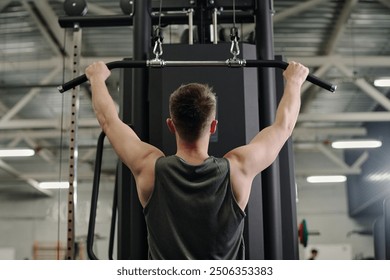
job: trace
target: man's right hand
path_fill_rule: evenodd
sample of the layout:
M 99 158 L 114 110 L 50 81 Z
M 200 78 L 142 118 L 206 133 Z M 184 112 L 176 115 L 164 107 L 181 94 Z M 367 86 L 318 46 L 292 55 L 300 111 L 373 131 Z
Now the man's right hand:
M 91 82 L 96 79 L 96 80 L 100 80 L 105 81 L 111 74 L 111 72 L 103 61 L 99 61 L 90 65 L 86 68 L 85 73 L 89 81 Z
M 286 69 L 283 73 L 284 78 L 290 82 L 294 82 L 298 84 L 300 86 L 304 83 L 309 73 L 309 69 L 303 65 L 297 62 L 293 61 L 291 61 Z

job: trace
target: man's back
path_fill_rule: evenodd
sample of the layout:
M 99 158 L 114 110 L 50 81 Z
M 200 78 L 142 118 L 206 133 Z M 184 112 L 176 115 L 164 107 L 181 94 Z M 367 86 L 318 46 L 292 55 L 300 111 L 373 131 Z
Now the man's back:
M 236 202 L 231 191 L 229 165 L 227 160 L 210 157 L 199 165 L 190 165 L 177 156 L 161 157 L 156 163 L 154 192 L 144 210 L 148 230 L 149 258 L 154 259 L 244 259 L 243 231 L 245 215 Z

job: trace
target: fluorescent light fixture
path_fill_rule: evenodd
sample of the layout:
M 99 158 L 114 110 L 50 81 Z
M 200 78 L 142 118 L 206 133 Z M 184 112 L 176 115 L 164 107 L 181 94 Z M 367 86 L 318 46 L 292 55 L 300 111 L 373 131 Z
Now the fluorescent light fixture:
M 382 173 L 375 173 L 368 176 L 368 180 L 377 182 L 380 181 L 390 181 L 390 172 L 386 172 Z
M 32 149 L 0 149 L 0 157 L 26 157 L 33 156 L 35 153 L 36 152 Z
M 39 188 L 44 189 L 65 189 L 69 188 L 69 182 L 42 182 L 40 183 L 39 184 Z
M 335 141 L 331 143 L 332 147 L 336 149 L 345 149 L 364 148 L 377 148 L 382 146 L 382 142 L 378 140 L 344 140 L 342 141 Z
M 344 182 L 347 180 L 346 176 L 342 175 L 334 175 L 330 176 L 311 176 L 307 177 L 307 182 L 312 183 L 335 183 Z
M 374 85 L 378 87 L 390 87 L 390 78 L 380 78 L 382 79 L 377 79 L 374 81 Z

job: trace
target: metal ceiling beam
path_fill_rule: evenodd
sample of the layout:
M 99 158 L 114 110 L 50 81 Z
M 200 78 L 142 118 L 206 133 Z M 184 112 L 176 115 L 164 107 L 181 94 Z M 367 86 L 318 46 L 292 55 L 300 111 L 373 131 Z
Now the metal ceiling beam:
M 329 168 L 319 168 L 319 169 L 307 167 L 308 166 L 302 167 L 296 166 L 295 171 L 296 176 L 301 176 L 322 175 L 336 175 L 334 174 L 341 175 L 357 175 L 361 173 L 361 170 L 358 168 L 348 168 L 344 169 L 339 167 Z
M 345 163 L 344 160 L 335 154 L 334 150 L 331 149 L 323 144 L 318 143 L 316 144 L 315 145 L 316 149 L 329 159 L 340 168 L 346 170 L 350 169 L 350 166 Z
M 317 139 L 320 137 L 322 138 L 330 136 L 363 136 L 367 135 L 367 129 L 362 127 L 342 127 L 314 128 L 300 127 L 296 127 L 293 132 L 293 138 L 298 140 L 309 139 Z
M 0 3 L 0 12 L 2 12 L 8 5 L 11 1 L 2 1 L 2 3 Z
M 0 119 L 0 123 L 4 123 L 12 118 L 22 109 L 38 94 L 40 93 L 41 89 L 39 88 L 33 88 L 20 100 Z M 50 72 L 48 76 L 47 76 L 39 82 L 45 84 L 47 84 L 51 82 L 54 78 L 58 76 L 61 71 L 61 68 L 57 66 L 57 68 Z
M 58 23 L 58 17 L 56 13 L 52 8 L 48 0 L 35 0 L 34 3 L 36 7 L 44 17 L 46 22 L 47 22 L 47 28 L 49 28 L 56 39 L 60 44 L 64 45 L 65 42 L 72 42 L 72 38 L 70 33 L 69 32 L 65 33 L 65 30 L 60 27 Z M 65 54 L 69 54 L 72 53 L 72 44 L 67 44 L 64 50 Z
M 26 135 L 23 139 L 31 148 L 35 150 L 37 155 L 39 156 L 47 162 L 51 163 L 55 163 L 54 159 L 55 157 L 53 153 L 49 150 L 46 148 L 42 148 L 42 145 L 38 144 L 37 142 Z M 40 141 L 40 142 L 44 142 L 41 138 Z
M 377 101 L 379 105 L 380 105 L 386 109 L 386 110 L 390 111 L 390 100 L 383 94 L 365 80 L 366 79 L 359 78 L 354 81 L 355 84 L 364 92 L 373 99 Z
M 390 56 L 354 56 L 356 57 L 350 56 L 330 55 L 328 56 L 322 56 L 300 57 L 287 57 L 288 61 L 298 61 L 309 67 L 317 67 L 329 63 L 336 65 L 336 64 L 340 64 L 348 66 L 361 67 L 390 67 Z
M 300 175 L 333 175 L 337 174 L 344 175 L 356 174 L 360 174 L 361 170 L 361 166 L 368 158 L 368 153 L 363 153 L 351 166 L 347 164 L 341 156 L 336 154 L 334 149 L 329 148 L 329 146 L 319 143 L 309 143 L 305 145 L 305 149 L 300 150 L 307 150 L 320 152 L 323 155 L 330 160 L 332 164 L 332 168 L 323 168 L 320 170 L 310 170 L 310 166 L 307 170 L 298 169 L 297 173 Z
M 27 172 L 23 174 L 27 177 L 33 177 L 40 181 L 58 181 L 59 174 L 54 172 L 49 172 L 29 173 Z M 81 181 L 92 182 L 94 174 L 92 170 L 88 171 L 80 170 L 79 175 L 78 173 L 79 181 Z M 102 172 L 101 176 L 100 181 L 106 181 L 113 182 L 115 179 L 115 170 L 113 170 L 112 174 L 107 174 L 103 172 Z M 1 179 L 0 177 L 0 181 L 1 183 Z M 92 189 L 92 185 L 91 183 L 91 187 Z
M 326 2 L 326 0 L 310 0 L 303 3 L 293 5 L 292 8 L 289 8 L 281 11 L 279 14 L 277 11 L 273 17 L 273 21 L 274 23 L 282 21 L 287 18 L 298 14 L 311 9 L 312 8 L 322 3 L 322 2 Z
M 32 70 L 36 71 L 38 64 L 41 71 L 47 69 L 49 72 L 51 68 L 57 67 L 63 64 L 63 58 L 58 56 L 50 59 L 35 60 L 19 62 L 0 61 L 0 72 L 11 72 L 13 71 L 18 72 Z M 105 62 L 105 63 L 114 61 L 118 61 L 123 60 L 123 57 L 105 57 L 98 56 L 94 57 L 80 57 L 80 65 L 82 70 L 92 63 L 98 60 Z M 66 58 L 65 63 L 66 69 L 72 69 L 72 65 L 70 60 Z
M 4 114 L 8 111 L 8 107 L 5 105 L 0 101 L 0 116 Z
M 19 73 L 22 71 L 27 71 L 31 70 L 36 71 L 37 69 L 38 64 L 39 66 L 40 71 L 44 71 L 46 69 L 50 69 L 59 65 L 62 64 L 62 58 L 58 57 L 54 57 L 56 58 L 37 60 L 39 59 L 35 59 L 30 61 L 17 62 L 11 61 L 0 61 L 0 73 L 5 72 L 15 72 Z M 2 53 L 2 57 L 6 58 L 6 55 Z M 26 85 L 29 82 L 25 82 Z M 1 49 L 0 52 L 1 54 Z
M 27 184 L 31 186 L 39 192 L 45 195 L 46 196 L 51 196 L 51 193 L 47 191 L 40 188 L 39 189 L 38 183 L 35 179 L 31 179 L 33 178 L 20 173 L 19 171 L 15 169 L 11 166 L 2 160 L 0 158 L 0 168 L 19 179 L 20 179 L 26 182 Z
M 23 136 L 19 135 L 21 136 L 18 136 L 13 139 L 12 140 L 11 142 L 6 145 L 8 149 L 9 148 L 13 148 L 17 146 L 23 138 Z
M 61 55 L 61 51 L 60 51 L 56 42 L 52 40 L 52 35 L 48 32 L 49 26 L 43 24 L 40 18 L 30 5 L 31 5 L 30 1 L 24 0 L 26 1 L 22 1 L 23 6 L 30 15 L 40 32 L 52 50 L 55 56 L 56 55 Z M 41 10 L 41 13 L 43 16 L 44 12 L 43 14 Z
M 364 79 L 363 78 L 359 78 L 354 80 L 354 84 L 357 86 L 365 93 L 369 96 L 376 101 L 387 110 L 390 111 L 390 100 L 384 95 Z M 335 66 L 340 70 L 348 77 L 354 77 L 353 71 L 349 69 L 344 65 L 338 62 L 339 63 L 335 63 Z
M 356 160 L 351 166 L 353 168 L 360 168 L 363 164 L 369 157 L 369 155 L 368 151 L 364 151 Z
M 28 129 L 44 129 L 53 128 L 58 129 L 61 127 L 60 123 L 61 119 L 19 119 L 17 120 L 9 120 L 6 122 L 0 124 L 0 130 L 7 130 Z M 89 127 L 93 128 L 96 127 L 100 127 L 96 119 L 97 118 L 87 118 L 79 120 L 79 127 Z M 63 128 L 66 129 L 66 127 Z
M 383 5 L 389 8 L 390 8 L 390 0 L 379 0 L 377 1 L 383 4 Z
M 6 140 L 15 139 L 19 137 L 23 137 L 28 134 L 29 139 L 56 139 L 60 138 L 61 132 L 59 129 L 47 129 L 33 130 L 19 129 L 17 130 L 5 130 L 1 131 L 0 136 L 0 140 Z M 88 128 L 81 127 L 78 132 L 81 139 L 88 137 L 96 138 L 96 140 L 101 132 L 100 127 L 92 128 Z
M 356 5 L 358 2 L 358 0 L 347 0 L 337 20 L 336 24 L 333 28 L 333 32 L 329 38 L 328 38 L 324 53 L 326 55 L 332 54 L 338 42 L 340 37 L 343 33 L 347 22 L 353 9 Z
M 333 113 L 327 114 L 321 113 L 323 114 L 313 113 L 306 113 L 300 114 L 298 118 L 298 122 L 390 122 L 390 112 L 362 112 L 350 113 L 346 112 L 344 113 Z

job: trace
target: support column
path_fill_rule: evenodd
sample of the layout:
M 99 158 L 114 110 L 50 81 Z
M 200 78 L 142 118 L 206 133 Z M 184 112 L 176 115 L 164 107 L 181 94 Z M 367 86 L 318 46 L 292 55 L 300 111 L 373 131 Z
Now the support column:
M 142 207 L 139 201 L 134 180 L 128 168 L 123 163 L 119 169 L 118 192 L 118 259 L 147 259 L 147 232 Z M 148 70 L 144 68 L 142 69 L 133 69 L 130 71 L 131 75 L 131 81 L 129 81 L 129 75 L 124 74 L 124 82 L 129 86 L 124 86 L 122 90 L 122 104 L 121 115 L 123 122 L 133 125 L 135 131 L 142 141 L 149 141 L 148 116 L 148 100 L 147 96 L 148 88 Z M 151 0 L 137 0 L 135 3 L 135 10 L 133 20 L 133 60 L 147 60 L 150 49 L 151 39 Z M 131 93 L 127 90 L 131 88 Z
M 294 158 L 293 141 L 291 136 L 279 153 L 280 180 L 281 190 L 280 188 L 281 200 L 281 211 L 283 243 L 283 260 L 299 260 L 298 227 L 296 205 L 296 186 L 295 175 Z M 276 79 L 276 84 L 277 102 L 279 103 L 284 91 L 284 86 L 283 69 L 275 69 Z M 275 59 L 283 61 L 283 57 L 278 55 Z
M 282 259 L 283 255 L 283 245 L 282 232 L 280 190 L 279 167 L 278 158 L 271 166 L 262 172 L 263 199 L 264 211 L 264 253 L 265 259 Z M 272 10 L 272 0 L 258 0 L 256 14 L 256 46 L 258 59 L 265 60 L 274 60 Z M 276 92 L 275 73 L 273 68 L 258 68 L 259 108 L 259 116 L 260 130 L 273 123 L 275 116 L 277 104 L 276 99 Z

